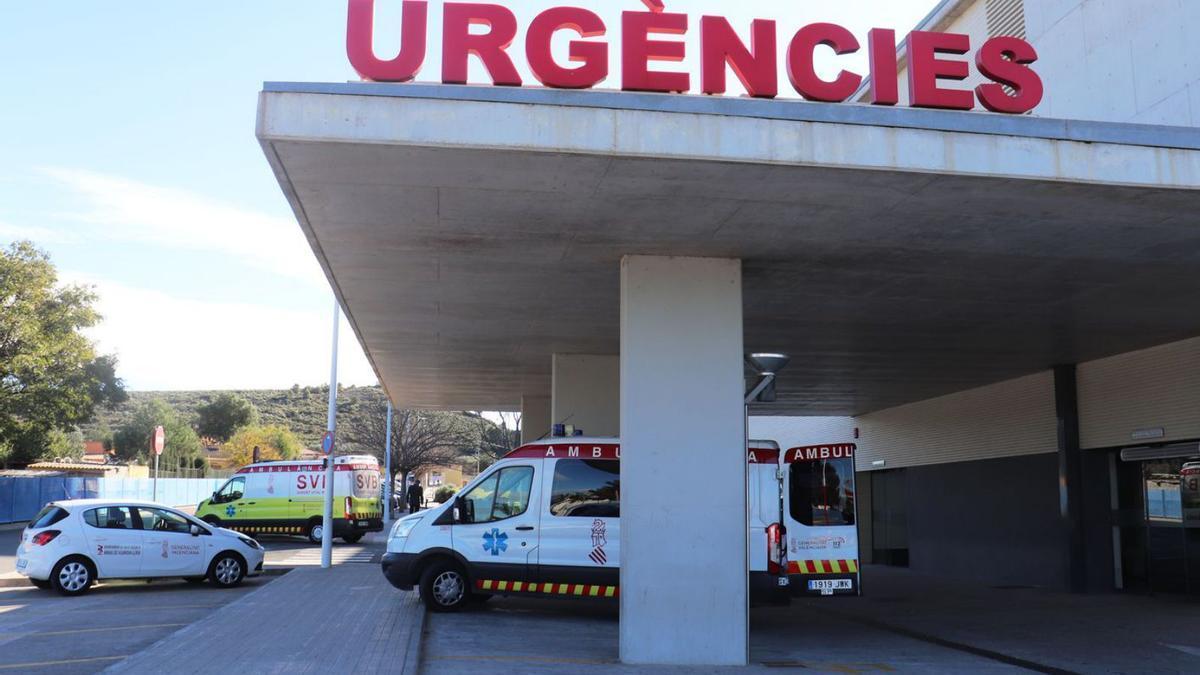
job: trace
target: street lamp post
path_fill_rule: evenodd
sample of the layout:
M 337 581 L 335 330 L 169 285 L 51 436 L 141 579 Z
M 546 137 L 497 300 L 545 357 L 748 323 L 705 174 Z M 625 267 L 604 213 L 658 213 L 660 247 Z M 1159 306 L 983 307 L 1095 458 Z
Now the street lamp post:
M 331 443 L 326 452 L 325 485 L 321 544 L 321 568 L 330 568 L 332 563 L 333 515 L 333 507 L 335 468 L 335 445 Z M 335 433 L 336 425 L 337 365 L 338 357 L 338 331 L 340 315 L 340 306 L 335 296 L 334 301 L 330 383 L 327 414 L 327 431 L 331 439 Z
M 386 426 L 385 437 L 385 461 L 384 502 L 384 532 L 388 533 L 391 520 L 391 503 L 393 486 L 391 468 L 392 460 L 391 445 L 392 441 L 391 436 L 393 413 L 393 405 L 389 398 L 387 406 Z

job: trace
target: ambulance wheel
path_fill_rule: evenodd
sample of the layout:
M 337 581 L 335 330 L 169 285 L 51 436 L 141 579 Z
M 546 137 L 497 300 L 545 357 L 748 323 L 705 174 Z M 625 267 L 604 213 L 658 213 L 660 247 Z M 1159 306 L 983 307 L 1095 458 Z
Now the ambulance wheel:
M 81 556 L 70 556 L 58 562 L 52 570 L 50 581 L 52 588 L 60 594 L 66 596 L 77 596 L 87 592 L 95 580 L 95 569 L 91 562 Z
M 29 582 L 35 587 L 42 590 L 49 590 L 51 587 L 51 580 L 42 580 L 30 578 Z
M 207 515 L 202 518 L 203 521 L 214 527 L 221 527 L 221 522 L 219 518 L 211 515 Z
M 346 535 L 342 537 L 343 541 L 348 544 L 356 544 L 361 541 L 364 535 L 360 533 L 350 535 Z
M 318 544 L 322 543 L 323 531 L 323 525 L 321 520 L 314 519 L 308 524 L 307 537 L 311 543 Z
M 240 584 L 245 577 L 246 565 L 244 561 L 239 555 L 228 551 L 220 554 L 211 562 L 207 577 L 215 586 L 223 588 L 231 588 Z
M 422 573 L 420 581 L 420 596 L 426 607 L 435 612 L 453 612 L 461 610 L 466 604 L 470 596 L 466 575 L 458 565 L 448 560 L 438 560 L 429 564 Z

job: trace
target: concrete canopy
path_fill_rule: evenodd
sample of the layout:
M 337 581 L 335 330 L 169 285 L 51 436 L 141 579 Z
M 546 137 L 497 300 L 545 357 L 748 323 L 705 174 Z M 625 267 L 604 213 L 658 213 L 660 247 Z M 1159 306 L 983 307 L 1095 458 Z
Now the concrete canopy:
M 269 83 L 261 96 L 257 137 L 380 379 L 398 406 L 516 410 L 523 396 L 546 396 L 553 353 L 615 354 L 619 347 L 619 261 L 627 253 L 742 258 L 746 350 L 785 352 L 793 359 L 779 381 L 779 402 L 760 411 L 775 414 L 858 414 L 1042 370 L 1200 334 L 1200 130 L 780 101 L 426 85 L 320 85 Z

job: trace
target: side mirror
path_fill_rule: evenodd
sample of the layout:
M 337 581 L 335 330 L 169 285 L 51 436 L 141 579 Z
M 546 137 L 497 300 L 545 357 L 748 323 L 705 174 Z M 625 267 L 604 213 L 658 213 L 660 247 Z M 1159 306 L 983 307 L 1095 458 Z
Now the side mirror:
M 454 521 L 456 523 L 466 523 L 470 522 L 467 518 L 467 505 L 462 497 L 455 497 L 453 509 Z
M 210 501 L 210 503 L 219 503 L 218 493 L 214 491 L 211 496 Z
M 201 528 L 197 525 L 193 524 L 190 527 L 190 532 L 191 536 L 195 537 L 199 536 L 202 532 Z

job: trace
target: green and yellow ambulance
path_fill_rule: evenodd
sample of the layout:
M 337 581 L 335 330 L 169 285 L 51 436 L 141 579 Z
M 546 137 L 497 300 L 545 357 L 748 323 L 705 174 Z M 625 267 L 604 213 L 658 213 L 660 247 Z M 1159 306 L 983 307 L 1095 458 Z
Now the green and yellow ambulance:
M 199 503 L 195 516 L 211 524 L 249 534 L 285 534 L 306 536 L 314 543 L 320 543 L 323 533 L 322 518 L 325 493 L 325 467 L 321 461 L 274 461 L 256 463 L 242 468 L 208 499 Z M 334 464 L 333 536 L 355 544 L 367 533 L 382 530 L 381 476 L 377 459 L 369 455 L 335 457 Z

